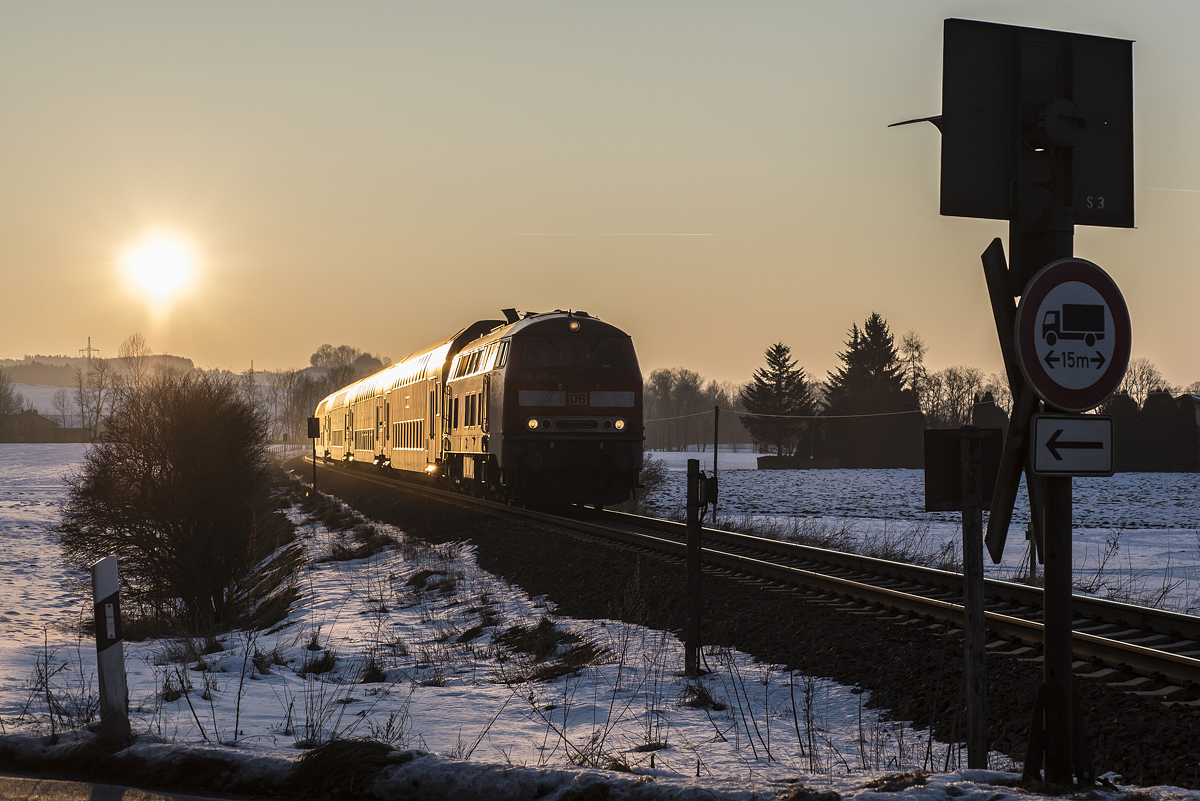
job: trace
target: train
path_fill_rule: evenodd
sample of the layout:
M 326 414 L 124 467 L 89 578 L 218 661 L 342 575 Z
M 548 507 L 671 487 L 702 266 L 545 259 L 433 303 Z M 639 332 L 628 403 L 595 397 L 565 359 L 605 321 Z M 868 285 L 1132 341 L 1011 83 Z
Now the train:
M 314 413 L 319 422 L 318 448 L 326 459 L 424 477 L 470 494 L 523 504 L 607 506 L 628 500 L 637 488 L 643 453 L 643 382 L 631 336 L 585 311 L 524 312 L 504 308 L 504 320 L 480 320 L 378 372 L 342 388 L 321 400 Z

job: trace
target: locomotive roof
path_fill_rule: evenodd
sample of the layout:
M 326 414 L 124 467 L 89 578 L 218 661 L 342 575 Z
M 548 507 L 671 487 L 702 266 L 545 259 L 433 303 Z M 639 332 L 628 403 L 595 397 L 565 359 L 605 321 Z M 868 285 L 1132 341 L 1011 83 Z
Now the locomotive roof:
M 317 405 L 317 413 L 381 393 L 414 368 L 415 361 L 440 351 L 443 362 L 448 357 L 453 357 L 469 345 L 481 339 L 491 340 L 519 334 L 533 333 L 545 335 L 571 333 L 570 326 L 573 320 L 581 325 L 576 333 L 597 336 L 629 336 L 625 332 L 583 311 L 558 310 L 540 313 L 528 312 L 519 316 L 514 310 L 505 310 L 506 320 L 484 320 L 478 321 L 433 344 L 412 353 L 393 365 L 330 394 Z M 421 365 L 422 374 L 432 365 Z
M 557 310 L 552 312 L 536 313 L 525 313 L 518 320 L 504 324 L 482 336 L 501 338 L 515 334 L 532 333 L 534 328 L 538 334 L 570 333 L 569 325 L 573 321 L 581 323 L 577 333 L 610 336 L 628 336 L 624 331 L 591 315 L 584 311 L 569 311 Z

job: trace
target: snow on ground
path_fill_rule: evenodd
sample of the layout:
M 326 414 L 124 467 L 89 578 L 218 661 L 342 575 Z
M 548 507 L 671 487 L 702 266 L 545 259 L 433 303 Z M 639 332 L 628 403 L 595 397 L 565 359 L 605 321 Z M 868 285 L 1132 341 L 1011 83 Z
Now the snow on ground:
M 1109 478 L 1077 478 L 1073 480 L 1074 558 L 1077 586 L 1090 586 L 1095 595 L 1144 604 L 1163 594 L 1165 608 L 1195 614 L 1200 611 L 1200 473 L 1119 473 Z M 930 550 L 961 538 L 961 515 L 953 512 L 925 513 L 923 470 L 756 470 L 756 454 L 721 452 L 718 456 L 721 515 L 780 524 L 802 519 L 808 526 L 847 532 L 857 540 L 880 539 L 926 540 Z M 712 471 L 712 451 L 706 452 L 653 452 L 651 457 L 665 461 L 668 472 L 663 486 L 644 500 L 664 512 L 683 503 L 687 459 L 698 458 L 701 470 Z M 984 564 L 989 576 L 1008 579 L 1020 573 L 1029 552 L 1024 533 L 1030 516 L 1023 481 L 1016 502 L 1004 557 L 1001 565 Z
M 337 737 L 370 737 L 430 754 L 385 772 L 377 787 L 384 797 L 410 792 L 415 777 L 432 797 L 518 798 L 535 785 L 551 798 L 601 779 L 613 786 L 611 798 L 695 797 L 700 788 L 732 798 L 774 797 L 798 785 L 871 799 L 877 794 L 864 785 L 881 774 L 953 761 L 958 751 L 865 708 L 867 696 L 828 680 L 794 675 L 732 651 L 709 650 L 703 688 L 723 709 L 686 706 L 698 689 L 681 677 L 682 647 L 675 635 L 614 621 L 560 619 L 546 599 L 534 598 L 477 568 L 470 542 L 430 547 L 378 523 L 401 544 L 396 549 L 355 561 L 321 561 L 332 553 L 335 535 L 293 509 L 292 514 L 312 561 L 297 578 L 304 598 L 283 624 L 263 634 L 233 632 L 219 637 L 220 652 L 179 641 L 125 643 L 133 727 L 139 738 L 130 752 L 149 758 L 175 758 L 181 748 L 217 753 L 241 763 L 246 774 L 280 775 L 304 751 L 296 746 Z M 38 673 L 48 674 L 54 700 L 74 710 L 95 696 L 94 647 L 75 627 L 91 602 L 70 589 L 50 532 L 65 493 L 60 475 L 83 458 L 85 445 L 0 445 L 0 744 L 30 752 L 67 747 L 81 720 L 58 716 L 52 725 L 69 735 L 57 746 L 46 745 L 51 723 Z M 996 801 L 1015 792 L 995 785 L 1009 774 L 963 770 L 936 776 L 902 795 L 935 801 L 962 796 Z M 569 635 L 545 662 L 496 645 L 491 637 L 515 626 L 536 627 L 544 618 Z M 575 649 L 590 649 L 600 656 L 577 672 L 538 682 L 529 675 Z M 1152 796 L 1200 800 L 1200 793 L 1165 788 Z M 328 673 L 301 675 L 302 668 L 324 658 L 334 666 Z M 1003 755 L 994 754 L 992 768 L 1011 769 Z M 371 664 L 381 671 L 365 683 Z

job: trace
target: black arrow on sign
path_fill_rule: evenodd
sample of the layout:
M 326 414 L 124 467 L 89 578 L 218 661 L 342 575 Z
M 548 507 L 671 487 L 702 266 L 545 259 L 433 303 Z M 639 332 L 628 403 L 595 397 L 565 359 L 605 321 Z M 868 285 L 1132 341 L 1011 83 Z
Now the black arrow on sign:
M 1052 369 L 1056 366 L 1060 359 L 1054 356 L 1054 351 L 1050 350 L 1044 359 L 1045 363 Z
M 1091 361 L 1096 362 L 1096 369 L 1101 369 L 1106 362 L 1106 360 L 1102 353 L 1096 350 L 1096 357 L 1091 359 Z
M 1083 449 L 1096 450 L 1103 449 L 1104 442 L 1098 441 L 1059 441 L 1059 436 L 1063 434 L 1063 429 L 1057 429 L 1045 444 L 1049 451 L 1056 460 L 1061 461 L 1062 457 L 1058 450 L 1069 449 Z

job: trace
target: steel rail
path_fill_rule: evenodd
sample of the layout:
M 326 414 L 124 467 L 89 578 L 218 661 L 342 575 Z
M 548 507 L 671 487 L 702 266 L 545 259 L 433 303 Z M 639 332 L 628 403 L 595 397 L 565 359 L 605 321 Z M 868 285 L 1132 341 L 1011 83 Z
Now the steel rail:
M 901 613 L 921 616 L 935 622 L 962 627 L 964 617 L 962 604 L 764 558 L 768 556 L 834 567 L 879 578 L 908 582 L 955 596 L 962 596 L 962 575 L 951 572 L 709 528 L 702 529 L 702 559 L 708 565 L 735 573 L 831 594 Z M 365 468 L 341 472 L 376 485 L 408 491 L 498 516 L 520 517 L 578 531 L 679 558 L 686 557 L 685 524 L 613 511 L 570 516 L 509 505 L 369 471 Z M 1071 645 L 1076 658 L 1187 687 L 1200 685 L 1200 659 L 1082 631 L 1074 631 Z M 1077 608 L 1108 623 L 1190 638 L 1200 638 L 1200 618 L 1083 596 L 1074 596 Z M 985 612 L 988 630 L 999 637 L 1031 646 L 1042 642 L 1042 623 L 993 610 Z M 1041 589 L 988 578 L 985 585 L 989 596 L 1031 607 L 1041 607 Z M 755 557 L 725 549 L 757 552 Z M 645 528 L 668 537 L 646 533 Z
M 806 559 L 872 574 L 942 587 L 958 594 L 962 594 L 962 575 L 953 572 L 820 548 L 706 527 L 701 530 L 704 539 L 732 546 L 737 546 L 790 558 Z M 1183 638 L 1200 640 L 1200 617 L 1076 594 L 1073 598 L 1074 610 L 1084 617 L 1101 619 L 1133 628 L 1147 628 L 1163 633 L 1173 632 Z M 1042 604 L 1042 588 L 996 579 L 985 579 L 986 596 L 1016 602 L 1022 605 L 1040 608 Z M 606 510 L 602 515 L 604 519 L 686 536 L 686 527 L 683 523 Z

